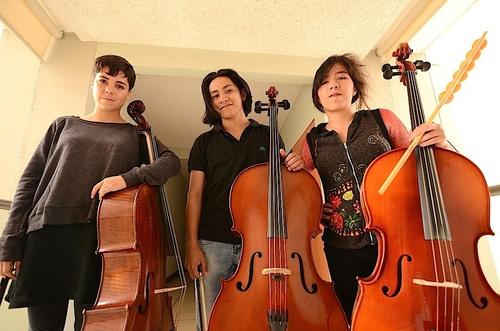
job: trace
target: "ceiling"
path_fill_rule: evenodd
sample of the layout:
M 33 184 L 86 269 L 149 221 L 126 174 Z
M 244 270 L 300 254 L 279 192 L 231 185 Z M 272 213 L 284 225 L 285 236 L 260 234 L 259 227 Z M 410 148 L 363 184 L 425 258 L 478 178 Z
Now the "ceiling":
M 272 1 L 254 0 L 228 1 L 204 0 L 143 0 L 110 0 L 106 1 L 90 0 L 37 0 L 57 27 L 66 33 L 74 33 L 81 41 L 135 45 L 135 52 L 147 52 L 150 46 L 167 47 L 178 50 L 193 50 L 205 52 L 200 54 L 223 52 L 237 55 L 236 59 L 250 59 L 268 56 L 272 63 L 286 64 L 292 61 L 313 61 L 315 69 L 327 56 L 335 53 L 352 52 L 364 58 L 389 31 L 400 16 L 407 12 L 414 2 L 407 0 L 310 1 L 296 0 L 276 0 Z M 195 70 L 178 70 L 153 74 L 138 65 L 138 79 L 131 98 L 141 98 L 149 110 L 146 116 L 161 140 L 179 154 L 182 158 L 186 158 L 194 139 L 210 127 L 201 123 L 204 107 L 199 84 L 206 73 L 224 67 L 231 67 L 240 72 L 248 81 L 255 100 L 265 100 L 265 91 L 273 81 L 263 68 L 258 75 L 250 75 L 251 61 L 246 70 L 236 61 L 231 62 L 205 63 Z M 305 82 L 310 83 L 315 70 L 308 70 L 301 80 L 284 80 L 279 82 L 280 97 L 288 99 L 292 104 Z M 266 116 L 252 113 L 251 117 L 267 124 Z M 286 113 L 279 118 L 281 124 L 286 120 Z
M 230 51 L 252 53 L 323 57 L 327 56 L 334 52 L 353 52 L 361 56 L 365 56 L 386 31 L 389 26 L 401 13 L 410 0 L 338 0 L 330 1 L 278 0 L 271 1 L 253 0 L 222 1 L 218 0 L 146 0 L 142 1 L 132 0 L 85 1 L 77 0 L 39 0 L 62 30 L 76 33 L 82 41 L 110 42 Z

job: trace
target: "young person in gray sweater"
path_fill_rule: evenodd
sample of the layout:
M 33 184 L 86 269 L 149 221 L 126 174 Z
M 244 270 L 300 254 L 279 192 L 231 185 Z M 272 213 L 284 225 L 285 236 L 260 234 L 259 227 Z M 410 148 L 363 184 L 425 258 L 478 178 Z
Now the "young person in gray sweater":
M 163 185 L 169 177 L 176 175 L 181 167 L 177 156 L 159 142 L 159 158 L 150 164 L 141 164 L 140 141 L 135 126 L 126 122 L 120 115 L 120 110 L 129 96 L 134 85 L 136 76 L 132 65 L 124 58 L 113 55 L 104 55 L 95 60 L 95 77 L 92 84 L 92 89 L 95 106 L 93 112 L 82 117 L 68 116 L 57 118 L 51 125 L 39 144 L 20 179 L 12 204 L 9 218 L 0 240 L 0 276 L 14 279 L 7 295 L 11 308 L 27 307 L 30 330 L 63 330 L 67 312 L 68 302 L 71 298 L 75 304 L 75 330 L 80 330 L 82 322 L 82 309 L 91 307 L 96 298 L 100 280 L 101 258 L 95 253 L 97 244 L 96 227 L 97 202 L 106 194 L 145 182 L 151 185 Z

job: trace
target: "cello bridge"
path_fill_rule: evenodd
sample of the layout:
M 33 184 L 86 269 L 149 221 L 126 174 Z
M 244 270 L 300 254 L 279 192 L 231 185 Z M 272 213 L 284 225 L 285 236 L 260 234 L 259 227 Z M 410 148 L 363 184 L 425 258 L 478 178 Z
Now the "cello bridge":
M 266 268 L 262 270 L 262 275 L 273 275 L 277 274 L 282 275 L 291 275 L 291 269 L 283 268 Z

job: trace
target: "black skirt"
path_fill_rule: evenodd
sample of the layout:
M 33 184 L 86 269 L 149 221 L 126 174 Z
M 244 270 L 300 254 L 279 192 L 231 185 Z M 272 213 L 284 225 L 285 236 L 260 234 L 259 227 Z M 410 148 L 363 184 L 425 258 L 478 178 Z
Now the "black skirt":
M 42 229 L 28 233 L 24 256 L 17 280 L 12 282 L 6 299 L 10 302 L 10 308 L 26 307 L 40 304 L 55 303 L 72 299 L 81 304 L 94 304 L 100 283 L 101 265 L 101 258 L 96 254 L 97 240 L 96 225 L 94 221 L 90 223 L 58 225 L 45 225 Z

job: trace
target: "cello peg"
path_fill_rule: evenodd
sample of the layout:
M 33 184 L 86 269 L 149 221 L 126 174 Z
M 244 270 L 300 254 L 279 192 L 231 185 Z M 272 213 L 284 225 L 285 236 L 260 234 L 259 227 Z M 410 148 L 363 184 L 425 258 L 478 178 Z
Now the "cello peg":
M 280 102 L 278 102 L 278 107 L 282 107 L 285 111 L 286 110 L 290 109 L 290 104 L 288 100 L 285 99 Z
M 414 63 L 417 69 L 421 70 L 423 72 L 430 70 L 431 64 L 427 61 L 418 60 L 414 62 Z
M 396 75 L 400 75 L 400 72 L 398 71 L 392 71 L 395 70 L 399 70 L 398 66 L 391 66 L 391 65 L 387 63 L 383 65 L 381 69 L 383 73 L 383 77 L 388 80 L 392 78 L 392 76 Z
M 267 103 L 263 103 L 260 101 L 256 101 L 254 107 L 254 111 L 258 114 L 259 114 L 263 111 L 267 111 L 269 110 L 268 105 Z

